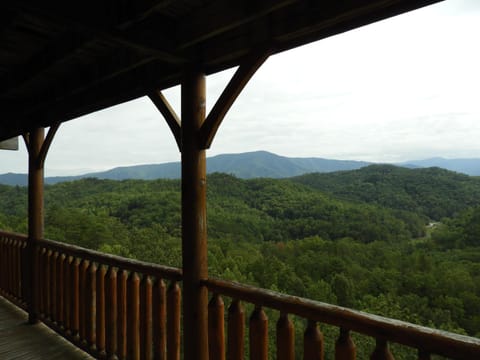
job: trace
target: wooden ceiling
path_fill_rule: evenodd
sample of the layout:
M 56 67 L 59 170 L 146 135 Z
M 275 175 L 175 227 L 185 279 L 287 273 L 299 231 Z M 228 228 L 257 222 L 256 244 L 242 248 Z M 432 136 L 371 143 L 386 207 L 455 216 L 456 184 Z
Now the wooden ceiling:
M 155 89 L 163 89 L 180 83 L 185 70 L 195 65 L 208 74 L 239 65 L 246 57 L 267 52 L 273 54 L 439 1 L 439 0 L 106 0 L 61 1 L 57 0 L 5 0 L 0 2 L 0 140 L 21 134 L 36 126 L 48 126 L 145 95 Z

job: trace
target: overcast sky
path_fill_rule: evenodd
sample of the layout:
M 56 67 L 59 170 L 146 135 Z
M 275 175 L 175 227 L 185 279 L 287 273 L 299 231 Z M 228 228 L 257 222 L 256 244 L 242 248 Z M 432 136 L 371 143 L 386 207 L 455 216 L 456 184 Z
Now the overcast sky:
M 207 155 L 265 150 L 286 156 L 365 160 L 380 162 L 394 162 L 440 156 L 450 158 L 480 158 L 480 0 L 448 0 L 439 4 L 377 23 L 271 57 L 255 75 L 227 115 Z M 180 155 L 170 132 L 161 116 L 148 99 L 143 98 L 62 124 L 51 147 L 46 164 L 46 175 L 67 175 L 100 170 L 126 165 L 179 161 Z M 0 151 L 0 172 L 27 172 L 27 154 L 21 143 L 20 152 Z M 211 107 L 234 70 L 207 77 L 207 109 Z M 164 92 L 179 113 L 179 87 Z

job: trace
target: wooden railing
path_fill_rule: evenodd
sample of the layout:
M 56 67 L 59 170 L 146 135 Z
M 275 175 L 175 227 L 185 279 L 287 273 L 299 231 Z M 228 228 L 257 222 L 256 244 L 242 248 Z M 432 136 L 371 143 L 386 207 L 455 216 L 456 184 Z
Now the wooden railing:
M 48 240 L 36 241 L 37 277 L 34 291 L 39 319 L 76 345 L 98 358 L 119 359 L 158 359 L 179 360 L 181 356 L 181 291 L 178 283 L 182 278 L 181 270 L 109 255 Z M 455 359 L 480 359 L 480 340 L 424 327 L 310 300 L 222 280 L 210 279 L 201 283 L 211 292 L 211 299 L 207 309 L 209 317 L 208 325 L 209 355 L 212 360 L 239 360 L 245 357 L 246 324 L 244 303 L 253 309 L 248 321 L 249 355 L 252 360 L 268 360 L 268 319 L 265 308 L 278 312 L 276 327 L 276 358 L 280 360 L 295 359 L 294 325 L 290 317 L 294 315 L 304 319 L 305 327 L 302 346 L 304 359 L 312 360 L 323 359 L 324 341 L 318 323 L 333 325 L 340 330 L 335 346 L 335 360 L 352 360 L 356 358 L 356 349 L 350 334 L 354 332 L 374 338 L 376 345 L 371 354 L 371 359 L 387 360 L 393 359 L 387 343 L 398 343 L 417 350 L 419 360 L 429 359 L 432 353 Z M 24 282 L 24 264 L 27 240 L 25 236 L 0 232 L 0 294 L 26 309 Z M 230 299 L 227 320 L 227 333 L 225 329 L 224 304 L 222 296 Z
M 350 335 L 351 331 L 375 338 L 376 344 L 369 359 L 380 360 L 390 360 L 394 358 L 388 347 L 388 342 L 398 343 L 417 350 L 419 360 L 431 359 L 431 353 L 454 359 L 480 359 L 480 339 L 450 333 L 340 307 L 241 284 L 221 280 L 209 279 L 203 283 L 212 294 L 209 306 L 209 336 L 210 358 L 223 360 L 228 353 L 228 360 L 239 360 L 244 358 L 245 328 L 245 312 L 242 302 L 252 305 L 253 310 L 249 318 L 249 347 L 250 359 L 259 360 L 268 360 L 268 320 L 264 308 L 276 310 L 279 314 L 276 326 L 276 358 L 284 360 L 295 358 L 294 325 L 288 315 L 295 315 L 305 319 L 306 326 L 303 338 L 303 359 L 314 360 L 323 359 L 324 339 L 317 323 L 333 325 L 339 328 L 339 334 L 335 344 L 335 360 L 356 360 L 356 347 Z M 224 306 L 222 296 L 230 297 L 231 301 L 228 310 L 228 338 L 226 339 L 227 349 L 225 349 Z
M 6 298 L 20 307 L 26 310 L 26 295 L 23 288 L 24 280 L 24 273 L 22 270 L 22 264 L 25 258 L 26 244 L 27 239 L 23 235 L 1 232 L 0 233 L 0 295 Z
M 39 319 L 64 337 L 96 358 L 120 359 L 158 359 L 179 360 L 181 352 L 180 342 L 181 292 L 178 282 L 182 279 L 181 270 L 100 253 L 75 246 L 60 243 L 48 240 L 36 241 L 36 257 L 38 264 L 35 293 Z M 25 247 L 26 238 L 19 235 L 0 233 L 1 279 L 0 286 L 4 295 L 20 304 L 25 302 L 21 290 L 21 273 L 22 251 Z

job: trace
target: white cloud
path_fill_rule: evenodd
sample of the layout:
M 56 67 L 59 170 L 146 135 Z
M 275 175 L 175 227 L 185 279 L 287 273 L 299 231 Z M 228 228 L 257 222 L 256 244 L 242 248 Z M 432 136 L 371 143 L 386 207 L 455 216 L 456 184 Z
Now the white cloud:
M 218 132 L 209 155 L 262 149 L 290 156 L 310 156 L 377 161 L 398 161 L 436 156 L 455 157 L 480 157 L 480 102 L 478 98 L 480 79 L 480 49 L 477 45 L 480 28 L 480 0 L 449 0 L 432 6 L 271 57 L 249 83 L 232 108 Z M 75 172 L 79 169 L 99 170 L 121 165 L 177 161 L 180 157 L 169 129 L 148 99 L 144 98 L 64 124 L 59 130 L 47 162 L 47 173 L 54 174 Z M 235 70 L 230 70 L 208 77 L 207 109 L 211 107 Z M 1 153 L 0 173 L 10 171 L 26 171 L 26 153 Z M 178 87 L 165 92 L 175 109 L 180 113 Z

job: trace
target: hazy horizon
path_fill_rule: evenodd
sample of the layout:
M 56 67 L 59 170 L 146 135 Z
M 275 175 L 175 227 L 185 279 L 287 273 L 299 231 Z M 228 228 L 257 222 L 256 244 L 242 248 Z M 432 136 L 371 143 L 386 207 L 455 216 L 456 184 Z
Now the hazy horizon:
M 353 159 L 348 159 L 329 158 L 313 156 L 289 156 L 271 152 L 269 151 L 258 149 L 260 150 L 255 150 L 246 152 L 232 153 L 228 153 L 211 155 L 207 155 L 207 159 L 224 155 L 236 155 L 253 153 L 266 152 L 278 156 L 288 158 L 310 158 L 340 161 L 347 161 L 366 162 L 374 164 L 406 165 L 410 163 L 431 160 L 445 160 L 449 161 L 462 160 L 478 160 L 480 163 L 480 157 L 476 158 L 475 157 L 469 158 L 451 158 L 439 156 L 435 156 L 428 158 L 409 159 L 404 161 L 394 162 L 376 161 L 372 161 Z M 113 167 L 105 168 L 90 169 L 86 168 L 77 170 L 72 172 L 60 172 L 62 171 L 51 173 L 52 168 L 48 173 L 46 170 L 45 177 L 63 177 L 76 176 L 99 172 L 103 172 L 118 168 L 130 167 L 148 165 L 159 165 L 171 163 L 178 163 L 180 160 L 151 163 L 146 163 L 128 164 L 124 165 L 120 164 Z M 0 175 L 9 174 L 9 173 L 26 175 L 28 172 L 20 172 L 9 171 L 5 172 L 0 172 Z
M 227 115 L 207 155 L 250 152 L 259 149 L 290 157 L 316 157 L 330 159 L 393 163 L 436 157 L 451 158 L 480 158 L 480 104 L 477 93 L 480 80 L 480 49 L 477 45 L 480 28 L 480 0 L 447 0 L 440 3 L 335 36 L 271 57 L 255 75 Z M 46 176 L 52 176 L 100 171 L 122 166 L 180 161 L 180 156 L 176 144 L 164 120 L 147 98 L 142 98 L 63 123 L 54 139 L 45 165 Z M 20 138 L 20 152 L 0 151 L 0 173 L 26 173 L 28 162 L 24 144 Z M 211 108 L 235 70 L 235 68 L 207 77 L 207 110 Z M 179 110 L 179 87 L 163 91 L 174 108 Z

